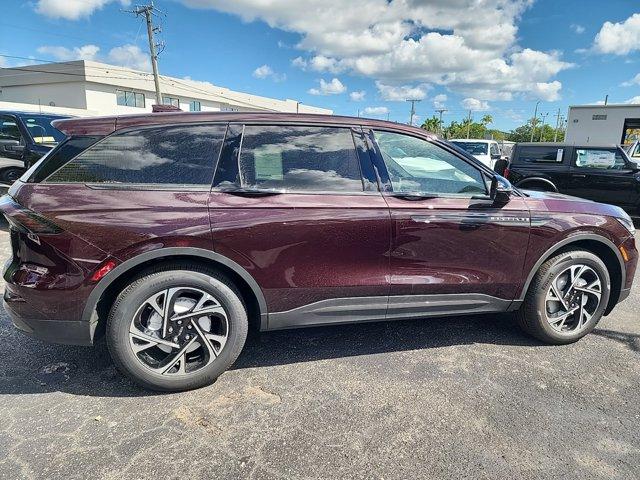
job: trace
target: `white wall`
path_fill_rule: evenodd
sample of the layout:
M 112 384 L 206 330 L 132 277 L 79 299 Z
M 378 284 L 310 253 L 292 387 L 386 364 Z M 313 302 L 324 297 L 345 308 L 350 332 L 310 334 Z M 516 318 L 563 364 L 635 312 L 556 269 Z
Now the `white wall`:
M 624 127 L 625 119 L 640 119 L 640 105 L 621 106 L 613 105 L 611 106 L 575 107 L 569 107 L 568 121 L 565 142 L 573 144 L 619 144 L 621 141 Z M 606 120 L 593 120 L 593 115 L 607 115 Z
M 69 82 L 63 83 L 38 84 L 15 86 L 2 86 L 0 97 L 0 101 L 32 104 L 36 106 L 39 105 L 49 105 L 52 101 L 57 107 L 80 108 L 87 109 L 87 104 L 86 97 L 84 93 L 84 82 Z

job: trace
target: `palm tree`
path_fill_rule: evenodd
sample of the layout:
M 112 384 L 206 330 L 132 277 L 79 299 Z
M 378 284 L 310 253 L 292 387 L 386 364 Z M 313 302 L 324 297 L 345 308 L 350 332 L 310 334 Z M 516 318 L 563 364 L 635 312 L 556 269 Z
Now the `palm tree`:
M 438 118 L 436 116 L 426 119 L 423 123 L 421 127 L 421 128 L 430 132 L 436 133 L 440 132 L 441 128 L 440 122 Z
M 481 122 L 484 126 L 491 124 L 493 121 L 493 119 L 491 115 L 487 114 L 482 117 Z

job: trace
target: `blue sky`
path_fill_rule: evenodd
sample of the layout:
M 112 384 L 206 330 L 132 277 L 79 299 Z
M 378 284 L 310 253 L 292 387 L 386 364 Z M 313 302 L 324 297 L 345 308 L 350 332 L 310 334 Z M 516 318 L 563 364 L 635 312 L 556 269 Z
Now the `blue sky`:
M 509 130 L 531 116 L 536 100 L 541 100 L 540 110 L 550 122 L 559 108 L 564 115 L 568 105 L 599 102 L 608 94 L 610 103 L 640 102 L 640 6 L 636 0 L 535 0 L 391 0 L 308 0 L 304 2 L 297 0 L 157 0 L 155 4 L 167 14 L 158 18 L 164 29 L 160 37 L 167 45 L 160 58 L 161 74 L 210 82 L 236 90 L 279 98 L 293 98 L 309 104 L 333 109 L 338 114 L 375 116 L 408 122 L 409 106 L 403 99 L 409 96 L 422 98 L 416 109 L 420 120 L 433 115 L 438 107 L 445 108 L 444 121 L 461 120 L 471 108 L 474 119 L 491 113 L 495 127 Z M 125 0 L 40 0 L 23 2 L 10 0 L 0 21 L 0 54 L 53 61 L 86 58 L 144 69 L 148 67 L 146 33 L 140 19 L 121 11 L 132 6 Z M 26 62 L 16 58 L 0 57 L 0 64 L 15 65 Z

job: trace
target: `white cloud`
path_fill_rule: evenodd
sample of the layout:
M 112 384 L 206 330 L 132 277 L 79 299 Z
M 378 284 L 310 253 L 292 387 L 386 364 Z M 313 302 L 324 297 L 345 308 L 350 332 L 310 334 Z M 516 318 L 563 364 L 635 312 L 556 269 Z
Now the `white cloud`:
M 348 88 L 337 78 L 333 78 L 329 83 L 323 79 L 319 80 L 320 85 L 319 89 L 314 87 L 307 92 L 314 95 L 332 95 L 344 93 Z
M 377 80 L 376 85 L 378 91 L 383 100 L 388 101 L 403 101 L 410 99 L 423 100 L 426 96 L 426 91 L 429 86 L 412 86 L 406 85 L 398 86 L 386 85 Z
M 434 97 L 433 98 L 433 105 L 435 109 L 444 109 L 445 107 L 445 103 L 443 102 L 446 102 L 448 98 L 446 94 L 439 94 Z
M 627 100 L 625 103 L 630 104 L 640 104 L 640 96 L 636 96 Z
M 76 20 L 89 16 L 95 11 L 101 9 L 107 4 L 118 1 L 121 5 L 126 6 L 130 4 L 130 0 L 38 0 L 35 6 L 36 13 L 53 18 L 61 18 L 71 20 Z
M 640 85 L 640 73 L 636 74 L 631 80 L 623 82 L 621 85 L 626 87 L 636 85 Z
M 585 27 L 581 25 L 577 24 L 571 24 L 570 27 L 576 34 L 581 34 L 585 32 Z
M 465 110 L 478 111 L 485 111 L 490 109 L 488 102 L 479 100 L 475 98 L 466 98 L 461 101 L 462 106 Z
M 151 70 L 151 64 L 149 54 L 141 50 L 137 45 L 128 44 L 111 49 L 108 54 L 107 58 L 107 62 L 126 67 L 138 70 L 147 71 Z
M 384 85 L 396 86 L 435 84 L 443 86 L 456 93 L 483 100 L 509 100 L 515 96 L 550 100 L 559 98 L 561 86 L 554 78 L 559 72 L 573 65 L 561 60 L 561 52 L 542 52 L 518 46 L 518 23 L 524 11 L 532 4 L 533 0 L 495 0 L 489 1 L 467 0 L 362 0 L 355 2 L 340 0 L 233 0 L 180 0 L 192 8 L 211 8 L 240 16 L 246 22 L 262 20 L 272 27 L 299 34 L 302 38 L 295 47 L 308 53 L 293 60 L 293 65 L 304 69 L 335 74 L 344 72 L 372 78 Z
M 608 21 L 604 23 L 594 40 L 593 48 L 597 53 L 620 55 L 625 55 L 640 49 L 640 13 L 635 13 L 623 22 L 613 23 Z
M 366 115 L 374 116 L 385 115 L 389 113 L 389 109 L 386 107 L 381 106 L 377 107 L 366 107 L 362 112 Z
M 257 78 L 263 79 L 268 77 L 274 73 L 271 67 L 265 64 L 255 69 L 253 73 L 253 76 Z
M 94 61 L 101 61 L 138 70 L 147 71 L 151 70 L 149 55 L 137 46 L 132 44 L 124 45 L 112 48 L 105 57 L 101 56 L 99 47 L 92 44 L 88 44 L 80 47 L 68 48 L 60 46 L 42 46 L 37 49 L 37 53 L 47 55 L 59 61 L 85 60 Z
M 310 70 L 320 72 L 326 72 L 336 74 L 343 72 L 346 68 L 340 64 L 340 62 L 333 58 L 322 55 L 316 55 L 307 60 L 300 56 L 297 57 L 292 60 L 292 65 L 303 70 Z
M 42 46 L 37 49 L 38 53 L 50 56 L 57 60 L 63 61 L 80 60 L 95 60 L 100 49 L 97 45 L 89 44 L 79 47 L 75 47 L 71 49 L 60 46 Z
M 363 101 L 365 97 L 366 93 L 366 91 L 362 90 L 360 91 L 351 91 L 349 95 L 351 100 L 355 102 Z
M 273 81 L 278 82 L 286 80 L 286 74 L 279 74 L 273 71 L 273 69 L 268 65 L 265 64 L 259 67 L 254 70 L 252 75 L 256 78 L 260 79 L 264 79 L 271 78 Z

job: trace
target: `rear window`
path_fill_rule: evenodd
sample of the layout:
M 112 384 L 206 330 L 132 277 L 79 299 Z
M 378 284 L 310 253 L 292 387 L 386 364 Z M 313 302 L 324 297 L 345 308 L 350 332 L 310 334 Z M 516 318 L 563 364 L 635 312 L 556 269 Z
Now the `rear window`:
M 211 185 L 215 162 L 219 154 L 226 130 L 225 125 L 186 125 L 180 126 L 145 128 L 114 134 L 95 144 L 52 173 L 45 181 L 59 183 L 93 183 L 138 184 Z
M 564 147 L 546 146 L 524 146 L 518 148 L 516 151 L 516 158 L 514 159 L 514 163 L 518 163 L 522 162 L 527 163 L 560 163 L 563 161 L 564 151 Z
M 234 185 L 252 189 L 296 191 L 317 191 L 362 192 L 363 187 L 360 169 L 351 130 L 346 128 L 303 126 L 255 126 L 247 125 L 244 129 L 238 162 L 238 170 L 235 181 L 231 182 L 226 181 L 218 182 L 218 187 L 226 187 Z
M 453 141 L 454 144 L 466 151 L 472 155 L 486 155 L 488 151 L 488 143 L 484 142 L 465 142 Z

